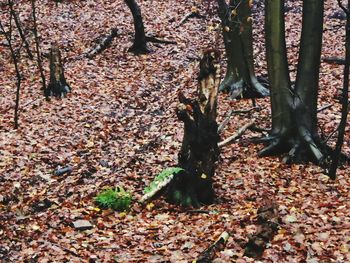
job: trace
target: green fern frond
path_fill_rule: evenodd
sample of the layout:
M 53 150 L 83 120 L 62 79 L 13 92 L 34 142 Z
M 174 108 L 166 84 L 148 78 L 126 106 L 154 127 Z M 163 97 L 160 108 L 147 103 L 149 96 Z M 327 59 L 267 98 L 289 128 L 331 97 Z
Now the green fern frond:
M 119 211 L 123 211 L 129 209 L 132 199 L 131 194 L 127 192 L 121 187 L 116 187 L 116 189 L 107 188 L 96 196 L 95 199 L 95 203 L 102 208 L 110 208 Z

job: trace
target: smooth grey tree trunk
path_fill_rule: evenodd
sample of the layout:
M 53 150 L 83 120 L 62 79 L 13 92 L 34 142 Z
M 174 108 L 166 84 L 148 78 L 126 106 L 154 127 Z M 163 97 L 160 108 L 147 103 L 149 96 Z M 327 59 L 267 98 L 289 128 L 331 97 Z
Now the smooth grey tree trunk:
M 321 164 L 325 158 L 322 149 L 317 130 L 317 104 L 319 73 L 323 27 L 323 0 L 307 0 L 303 1 L 303 22 L 296 82 L 294 89 L 289 78 L 289 73 L 285 39 L 284 13 L 283 9 L 284 5 L 284 0 L 265 0 L 265 6 L 266 10 L 265 21 L 266 45 L 268 69 L 269 80 L 271 89 L 272 129 L 270 136 L 262 140 L 268 145 L 258 155 L 263 156 L 285 153 L 288 153 L 287 161 L 293 161 L 298 162 L 311 160 Z
M 249 98 L 260 97 L 264 97 L 269 95 L 269 90 L 264 87 L 256 78 L 254 67 L 253 52 L 252 22 L 251 13 L 251 1 L 247 0 L 230 0 L 228 5 L 225 0 L 217 0 L 219 9 L 219 15 L 222 23 L 225 48 L 227 59 L 227 69 L 225 77 L 220 86 L 221 91 L 229 91 L 232 98 L 241 97 Z

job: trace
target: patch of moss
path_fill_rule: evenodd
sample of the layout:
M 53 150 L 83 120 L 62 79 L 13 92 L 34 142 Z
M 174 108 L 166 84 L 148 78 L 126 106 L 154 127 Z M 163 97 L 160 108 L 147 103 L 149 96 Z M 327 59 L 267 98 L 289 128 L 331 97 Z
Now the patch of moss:
M 179 167 L 170 167 L 172 168 L 167 168 L 158 174 L 150 184 L 150 185 L 145 188 L 144 190 L 144 194 L 148 194 L 154 191 L 164 184 L 166 182 L 170 179 L 169 178 L 178 173 L 185 170 Z

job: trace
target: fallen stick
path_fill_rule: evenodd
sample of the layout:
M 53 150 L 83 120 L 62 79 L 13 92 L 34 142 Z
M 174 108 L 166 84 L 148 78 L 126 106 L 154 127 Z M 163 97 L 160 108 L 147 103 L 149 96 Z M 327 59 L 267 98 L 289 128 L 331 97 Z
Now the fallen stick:
M 187 13 L 181 20 L 177 26 L 177 28 L 184 24 L 186 22 L 191 18 L 205 18 L 205 16 L 199 14 L 198 10 L 195 7 L 191 12 Z
M 323 62 L 331 64 L 344 65 L 345 65 L 345 60 L 344 58 L 336 57 L 324 57 L 322 60 Z
M 317 110 L 318 113 L 333 106 L 333 104 L 328 104 L 324 106 L 323 106 L 318 109 Z
M 254 107 L 244 110 L 230 110 L 229 114 L 228 115 L 223 122 L 219 125 L 218 129 L 218 133 L 221 133 L 226 126 L 230 120 L 233 114 L 237 113 L 238 114 L 248 113 L 255 109 L 259 109 L 259 107 Z
M 254 119 L 242 127 L 233 135 L 229 137 L 223 141 L 222 141 L 218 143 L 218 147 L 221 148 L 226 145 L 229 144 L 243 135 L 246 130 L 250 128 L 250 127 L 254 125 L 255 121 Z
M 224 231 L 215 242 L 202 252 L 199 256 L 197 260 L 194 261 L 197 263 L 213 262 L 212 261 L 215 255 L 215 253 L 223 249 L 229 237 L 230 236 L 228 232 Z
M 110 46 L 111 43 L 114 38 L 118 36 L 118 31 L 116 28 L 112 28 L 111 31 L 111 33 L 103 38 L 100 42 L 94 49 L 89 51 L 86 55 L 86 57 L 90 58 L 90 59 L 94 57 L 96 55 L 100 53 Z

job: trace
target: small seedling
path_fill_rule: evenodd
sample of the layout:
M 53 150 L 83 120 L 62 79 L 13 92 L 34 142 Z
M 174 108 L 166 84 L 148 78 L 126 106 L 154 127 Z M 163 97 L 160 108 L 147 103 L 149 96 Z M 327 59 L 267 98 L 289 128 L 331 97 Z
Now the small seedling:
M 100 193 L 95 197 L 95 201 L 99 207 L 104 208 L 110 208 L 119 211 L 124 211 L 129 209 L 131 204 L 132 198 L 131 194 L 127 192 L 121 187 L 116 187 L 116 189 L 108 188 L 103 191 Z

